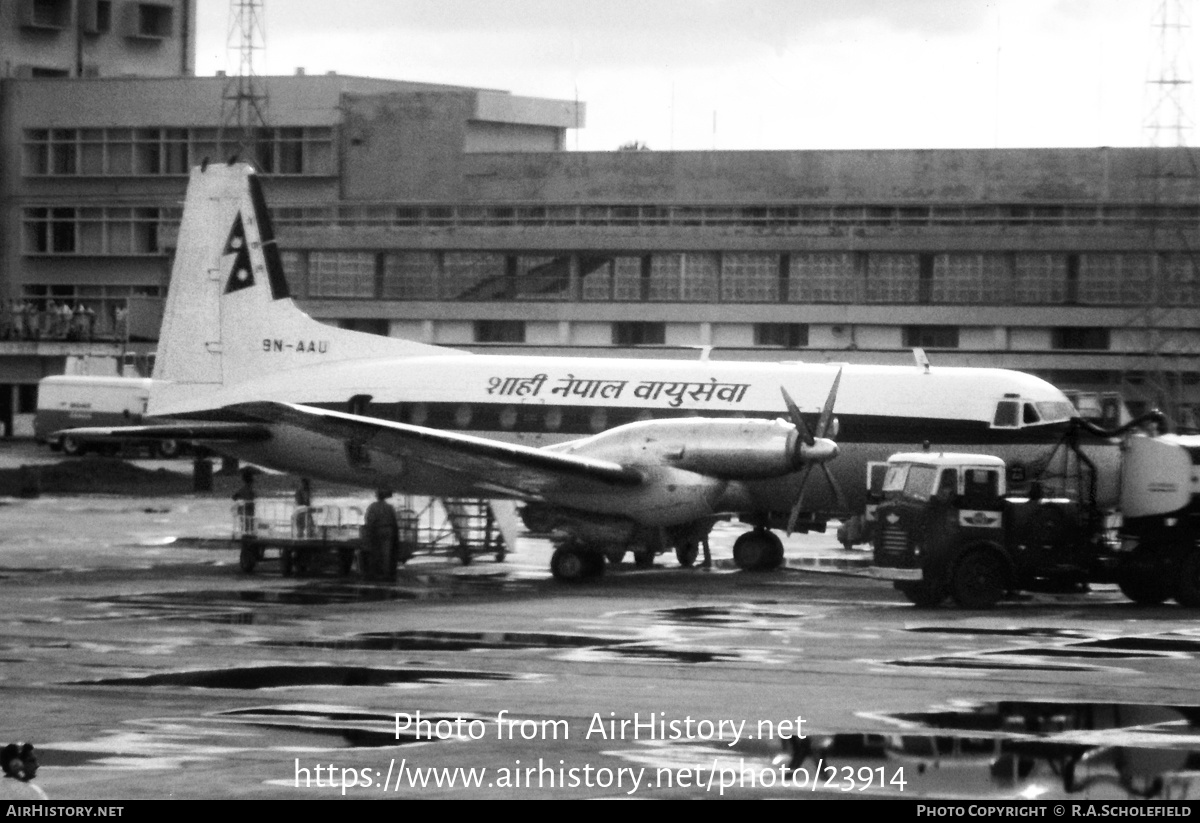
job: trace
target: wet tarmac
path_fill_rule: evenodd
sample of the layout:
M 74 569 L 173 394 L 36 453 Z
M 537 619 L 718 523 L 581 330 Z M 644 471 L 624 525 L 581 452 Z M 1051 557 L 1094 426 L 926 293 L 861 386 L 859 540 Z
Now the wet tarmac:
M 200 496 L 142 500 L 95 497 L 0 501 L 0 743 L 26 739 L 37 747 L 41 768 L 32 783 L 0 779 L 3 797 L 70 799 L 202 798 L 516 798 L 839 797 L 1105 799 L 1195 797 L 1200 790 L 1200 700 L 1193 685 L 1200 639 L 1193 615 L 1175 606 L 1137 607 L 1106 586 L 1089 593 L 1023 596 L 987 612 L 915 609 L 887 585 L 859 574 L 866 552 L 844 552 L 829 535 L 799 535 L 786 540 L 787 568 L 773 573 L 739 573 L 728 559 L 738 526 L 722 523 L 712 541 L 717 569 L 681 568 L 666 555 L 648 570 L 621 563 L 593 585 L 563 586 L 549 578 L 547 542 L 525 537 L 504 563 L 419 557 L 390 585 L 326 574 L 286 579 L 271 562 L 245 575 L 228 540 L 228 501 Z

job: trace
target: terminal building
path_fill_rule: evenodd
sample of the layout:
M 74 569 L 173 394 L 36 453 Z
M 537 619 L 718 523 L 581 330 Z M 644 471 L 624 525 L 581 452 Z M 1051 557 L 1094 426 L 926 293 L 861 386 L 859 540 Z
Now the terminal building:
M 1184 423 L 1200 404 L 1200 182 L 1197 151 L 1179 148 L 812 151 L 568 151 L 568 132 L 586 126 L 583 103 L 516 96 L 505 91 L 301 73 L 261 79 L 268 126 L 255 129 L 252 161 L 261 171 L 292 290 L 305 310 L 329 324 L 483 352 L 907 363 L 918 346 L 938 365 L 1000 366 L 1036 373 L 1069 390 L 1123 393 L 1134 408 L 1167 404 Z M 194 8 L 185 0 L 158 3 L 30 0 L 2 6 L 0 47 L 15 37 L 28 45 L 0 81 L 0 285 L 6 316 L 0 320 L 0 419 L 7 434 L 23 434 L 40 377 L 61 372 L 67 354 L 152 350 L 189 168 L 205 159 L 224 161 L 244 143 L 229 123 L 228 77 L 192 77 Z M 105 32 L 80 32 L 85 8 L 107 7 Z M 87 323 L 54 321 L 50 304 L 86 310 Z M 148 13 L 153 39 L 137 33 Z

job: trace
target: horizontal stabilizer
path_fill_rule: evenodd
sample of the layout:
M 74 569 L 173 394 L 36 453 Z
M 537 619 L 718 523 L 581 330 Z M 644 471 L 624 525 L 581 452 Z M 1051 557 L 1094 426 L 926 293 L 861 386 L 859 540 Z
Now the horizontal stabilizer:
M 199 422 L 115 427 L 86 427 L 60 430 L 51 434 L 52 438 L 68 437 L 87 442 L 111 440 L 179 440 L 215 443 L 246 442 L 260 442 L 270 438 L 270 432 L 266 426 L 254 423 L 203 423 Z
M 525 497 L 539 497 L 550 489 L 561 489 L 567 486 L 580 490 L 638 486 L 642 483 L 642 475 L 635 469 L 610 461 L 549 451 L 522 445 L 297 404 L 263 401 L 233 405 L 226 410 L 266 422 L 294 426 L 327 436 L 353 441 L 401 459 L 415 461 L 463 475 L 478 489 L 488 488 Z

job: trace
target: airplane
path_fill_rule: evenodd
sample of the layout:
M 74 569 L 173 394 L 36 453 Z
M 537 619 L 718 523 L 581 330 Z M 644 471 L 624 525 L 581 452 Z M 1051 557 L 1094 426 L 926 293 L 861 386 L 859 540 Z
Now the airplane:
M 590 580 L 631 549 L 639 566 L 670 549 L 688 566 L 716 521 L 736 517 L 750 527 L 734 544 L 734 562 L 744 570 L 764 570 L 783 564 L 782 542 L 772 529 L 823 530 L 827 519 L 863 510 L 867 463 L 927 445 L 997 454 L 1017 472 L 1045 473 L 1080 420 L 1068 397 L 1048 382 L 1020 372 L 992 368 L 934 367 L 919 357 L 915 366 L 488 355 L 328 326 L 306 315 L 292 299 L 260 182 L 251 166 L 234 162 L 198 166 L 190 174 L 147 410 L 157 425 L 71 430 L 76 437 L 163 437 L 204 443 L 223 455 L 320 480 L 420 494 L 522 501 L 526 521 L 557 535 L 551 570 L 560 581 Z M 1086 444 L 1088 465 L 1102 466 L 1096 500 L 1115 500 L 1117 445 L 1101 431 Z

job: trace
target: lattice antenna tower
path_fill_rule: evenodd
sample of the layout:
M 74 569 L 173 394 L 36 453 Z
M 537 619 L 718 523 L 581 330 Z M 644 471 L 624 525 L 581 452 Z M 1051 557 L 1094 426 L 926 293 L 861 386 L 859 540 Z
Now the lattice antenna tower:
M 262 0 L 230 0 L 227 52 L 230 56 L 237 54 L 237 72 L 228 78 L 223 90 L 220 144 L 228 150 L 232 147 L 242 159 L 261 165 L 258 149 L 259 138 L 267 126 L 268 99 L 264 83 L 255 70 L 255 53 L 265 55 L 265 30 Z
M 1193 90 L 1188 45 L 1190 38 L 1190 23 L 1187 12 L 1187 0 L 1159 0 L 1152 23 L 1155 39 L 1155 68 L 1147 82 L 1150 101 L 1145 127 L 1151 146 L 1183 146 L 1189 144 L 1194 123 L 1191 115 Z
M 1152 222 L 1147 236 L 1154 267 L 1150 278 L 1142 284 L 1146 291 L 1126 328 L 1139 343 L 1140 353 L 1122 373 L 1122 388 L 1126 396 L 1163 409 L 1176 425 L 1196 426 L 1195 405 L 1187 403 L 1184 377 L 1196 365 L 1197 348 L 1180 321 L 1180 303 L 1187 304 L 1186 293 L 1200 278 L 1200 250 L 1194 240 L 1196 226 L 1185 225 L 1161 214 L 1161 209 L 1182 205 L 1179 195 L 1194 191 L 1200 175 L 1194 152 L 1188 148 L 1194 125 L 1194 91 L 1189 53 L 1193 35 L 1188 13 L 1189 0 L 1159 0 L 1152 21 L 1155 67 L 1147 81 L 1148 111 L 1144 125 L 1148 143 L 1155 148 L 1151 184 L 1152 207 L 1160 215 Z M 1137 290 L 1137 284 L 1125 284 L 1127 294 Z

